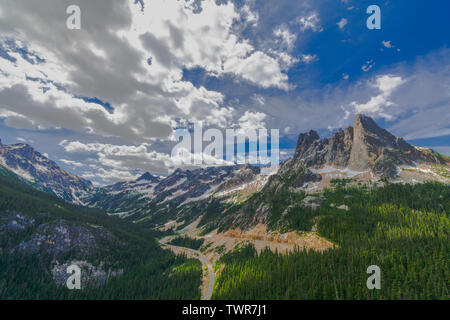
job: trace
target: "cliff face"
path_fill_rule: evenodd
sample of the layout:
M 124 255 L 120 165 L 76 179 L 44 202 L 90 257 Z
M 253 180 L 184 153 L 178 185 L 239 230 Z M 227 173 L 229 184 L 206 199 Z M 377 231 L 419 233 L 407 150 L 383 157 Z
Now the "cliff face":
M 340 129 L 329 139 L 321 139 L 315 130 L 300 135 L 298 141 L 296 151 L 292 162 L 302 162 L 306 167 L 313 168 L 320 168 L 326 165 L 338 168 L 347 168 L 358 171 L 370 170 L 378 176 L 385 176 L 392 179 L 396 174 L 398 165 L 414 165 L 419 163 L 426 164 L 443 164 L 446 162 L 440 156 L 429 149 L 417 148 L 409 144 L 401 138 L 393 135 L 386 130 L 379 127 L 372 118 L 359 114 L 355 118 L 354 126 L 344 130 Z
M 300 135 L 298 141 L 296 151 L 294 155 L 294 161 L 302 161 L 308 167 L 319 167 L 328 164 L 338 167 L 344 167 L 347 165 L 350 155 L 353 138 L 353 128 L 350 127 L 345 130 L 339 129 L 330 139 L 320 139 L 320 138 L 316 131 L 311 130 L 310 132 Z

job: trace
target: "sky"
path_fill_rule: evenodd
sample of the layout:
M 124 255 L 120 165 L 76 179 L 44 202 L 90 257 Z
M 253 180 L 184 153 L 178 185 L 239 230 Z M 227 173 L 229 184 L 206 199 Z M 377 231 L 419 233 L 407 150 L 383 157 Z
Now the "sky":
M 279 129 L 280 155 L 282 159 L 293 153 L 299 133 L 313 129 L 326 138 L 339 128 L 352 125 L 356 113 L 363 113 L 374 118 L 381 126 L 417 146 L 429 147 L 450 156 L 450 74 L 449 23 L 446 15 L 450 8 L 449 1 L 431 1 L 299 0 L 93 0 L 0 0 L 0 138 L 4 144 L 27 143 L 66 169 L 99 185 L 132 179 L 145 171 L 165 176 L 181 164 L 171 156 L 171 150 L 177 142 L 174 133 L 176 129 L 193 127 L 194 123 L 202 122 L 205 129 L 214 128 L 220 130 Z M 67 29 L 67 8 L 77 4 L 81 11 L 81 29 Z M 381 29 L 367 29 L 366 22 L 370 15 L 366 11 L 371 4 L 381 8 Z

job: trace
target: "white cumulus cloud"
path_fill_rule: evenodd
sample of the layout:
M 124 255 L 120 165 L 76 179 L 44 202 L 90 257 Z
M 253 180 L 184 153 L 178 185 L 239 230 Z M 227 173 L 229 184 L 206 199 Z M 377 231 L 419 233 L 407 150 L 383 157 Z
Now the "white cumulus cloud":
M 351 104 L 354 108 L 356 112 L 360 113 L 375 114 L 389 118 L 391 117 L 383 112 L 385 107 L 389 107 L 395 105 L 389 99 L 394 90 L 395 90 L 406 81 L 399 76 L 385 75 L 376 77 L 375 85 L 374 83 L 373 86 L 378 89 L 379 93 L 375 96 L 371 97 L 369 101 L 361 104 L 354 101 Z

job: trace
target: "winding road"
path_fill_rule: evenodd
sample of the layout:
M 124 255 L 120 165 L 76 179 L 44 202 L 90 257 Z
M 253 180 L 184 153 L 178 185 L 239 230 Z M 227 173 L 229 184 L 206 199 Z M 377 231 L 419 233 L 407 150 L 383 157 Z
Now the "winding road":
M 212 295 L 213 290 L 215 281 L 215 274 L 213 269 L 212 264 L 207 257 L 200 252 L 200 251 L 189 248 L 171 245 L 167 243 L 171 240 L 171 237 L 167 237 L 158 241 L 163 247 L 171 249 L 174 253 L 185 252 L 188 257 L 192 257 L 197 258 L 201 262 L 203 266 L 202 271 L 206 265 L 208 272 L 208 283 L 207 290 L 201 300 L 210 300 Z

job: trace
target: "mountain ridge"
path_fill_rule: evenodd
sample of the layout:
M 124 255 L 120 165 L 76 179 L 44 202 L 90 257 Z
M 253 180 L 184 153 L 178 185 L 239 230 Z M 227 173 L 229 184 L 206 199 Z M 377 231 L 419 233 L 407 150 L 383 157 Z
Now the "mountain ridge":
M 91 182 L 66 171 L 58 166 L 54 161 L 47 158 L 28 144 L 22 143 L 7 145 L 2 144 L 0 139 L 0 166 L 12 172 L 29 184 L 40 190 L 50 192 L 67 201 L 79 203 L 79 198 L 82 194 L 90 190 L 94 187 Z
M 211 205 L 215 211 L 228 212 L 213 223 L 218 226 L 251 226 L 259 223 L 268 224 L 271 209 L 267 205 L 267 199 L 276 199 L 277 195 L 284 193 L 316 193 L 331 186 L 334 179 L 348 179 L 375 185 L 385 180 L 410 183 L 433 180 L 449 183 L 450 179 L 447 159 L 430 149 L 415 147 L 378 126 L 372 118 L 359 114 L 355 118 L 354 126 L 337 130 L 330 138 L 321 138 L 317 132 L 313 130 L 299 135 L 294 156 L 280 164 L 278 170 L 269 175 L 263 175 L 260 167 L 248 165 L 222 166 L 193 169 L 177 169 L 165 178 L 157 177 L 148 172 L 144 173 L 135 180 L 118 182 L 107 186 L 95 188 L 88 182 L 62 170 L 56 164 L 25 144 L 19 144 L 7 146 L 0 144 L 0 164 L 14 172 L 38 188 L 47 190 L 70 202 L 105 209 L 108 213 L 135 221 L 146 221 L 154 227 L 174 219 L 185 225 L 191 223 L 207 211 L 210 218 L 212 213 Z M 48 170 L 49 174 L 42 179 L 40 172 Z M 435 173 L 442 166 L 444 177 Z

